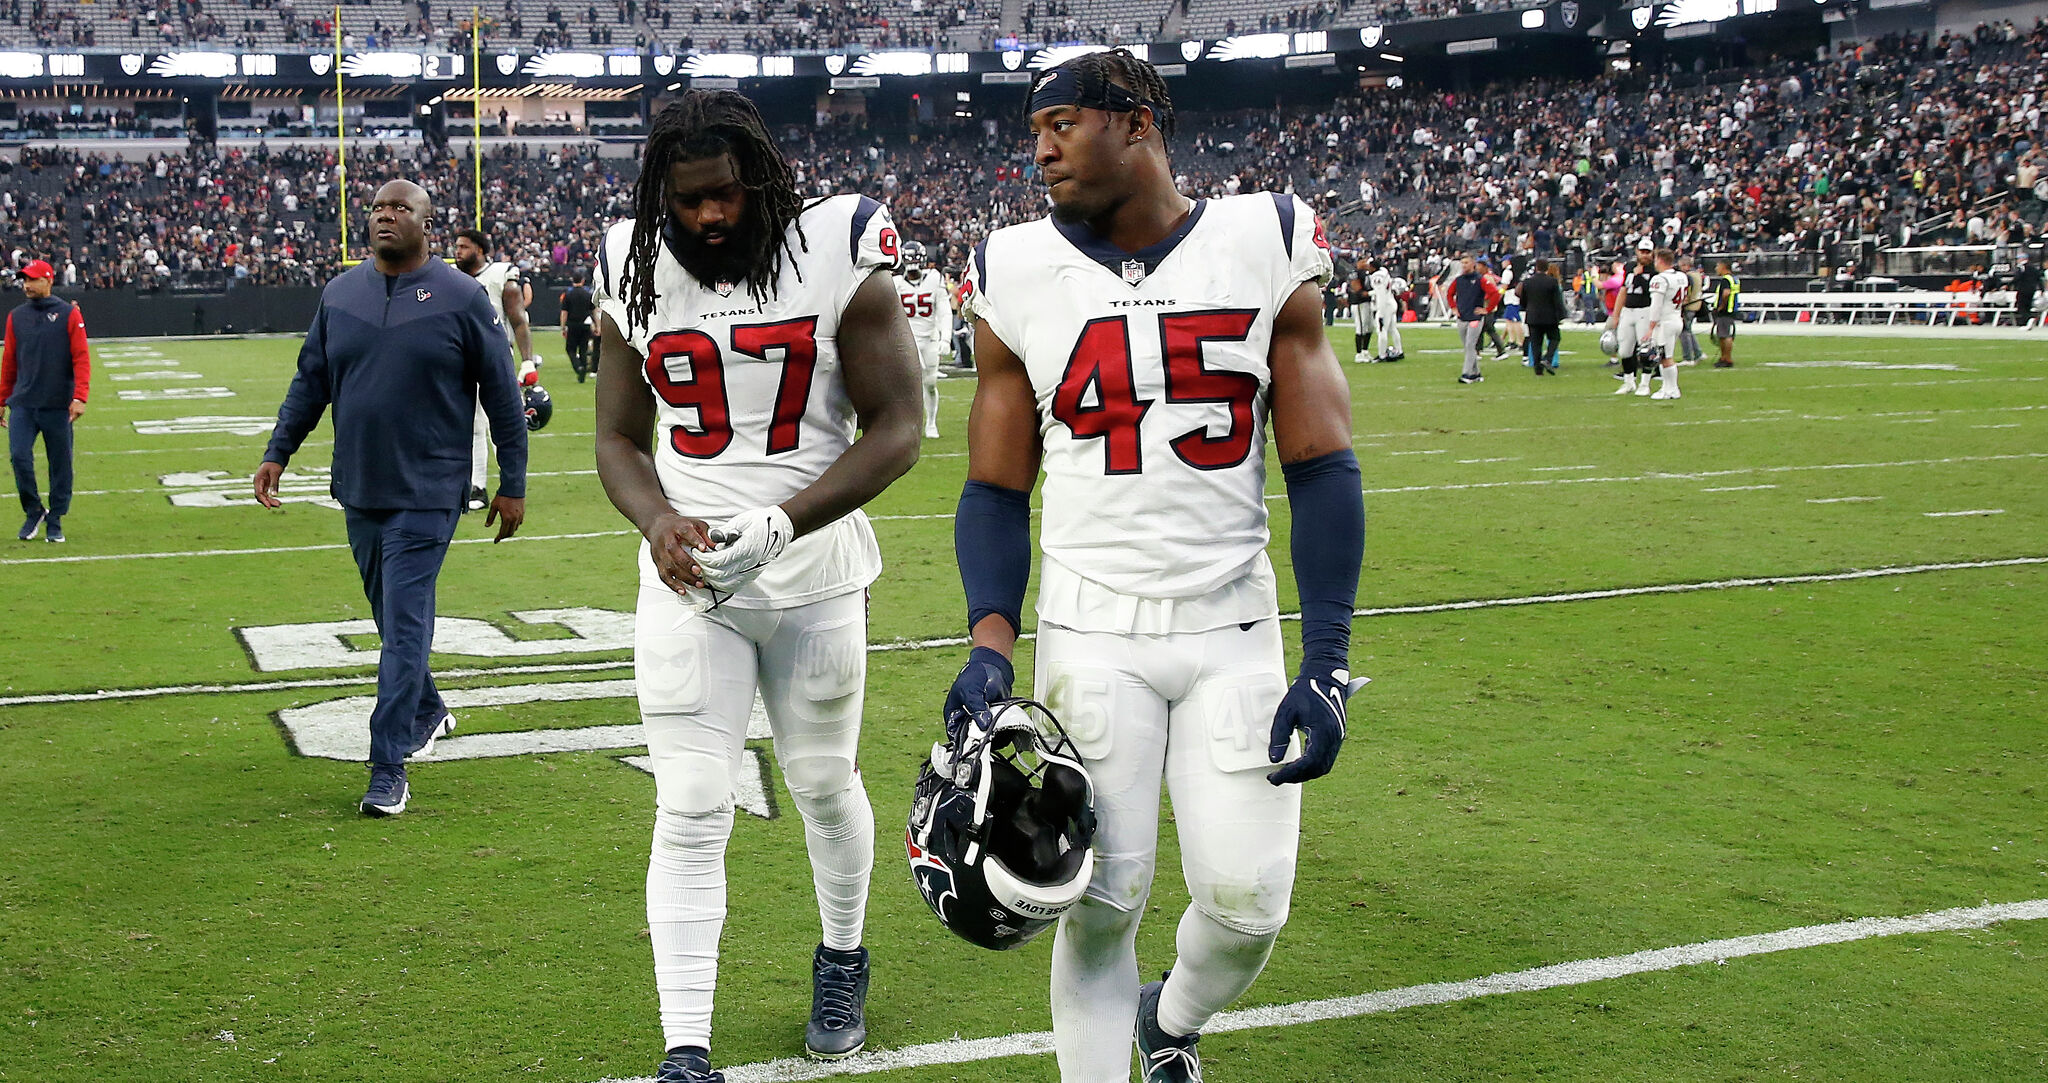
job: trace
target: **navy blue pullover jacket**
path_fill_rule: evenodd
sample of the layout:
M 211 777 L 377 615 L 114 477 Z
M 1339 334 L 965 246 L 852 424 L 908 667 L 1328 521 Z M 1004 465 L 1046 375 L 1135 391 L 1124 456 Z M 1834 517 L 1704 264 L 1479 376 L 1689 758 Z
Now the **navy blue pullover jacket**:
M 477 280 L 431 256 L 423 266 L 410 273 L 388 277 L 369 260 L 333 279 L 325 288 L 263 461 L 287 464 L 331 403 L 335 433 L 331 493 L 343 505 L 373 509 L 454 509 L 463 506 L 469 487 L 472 421 L 479 396 L 499 453 L 499 495 L 523 499 L 528 448 L 522 397 L 505 358 L 510 352 L 506 331 Z

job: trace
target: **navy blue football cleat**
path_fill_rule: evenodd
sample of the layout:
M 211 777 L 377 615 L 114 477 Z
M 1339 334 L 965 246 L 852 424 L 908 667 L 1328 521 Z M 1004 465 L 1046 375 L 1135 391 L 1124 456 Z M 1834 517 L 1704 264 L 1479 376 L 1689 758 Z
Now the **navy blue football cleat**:
M 1161 981 L 1145 984 L 1141 987 L 1135 1031 L 1144 1083 L 1201 1083 L 1200 1059 L 1196 1047 L 1200 1034 L 1177 1037 L 1168 1034 L 1160 1028 L 1157 1017 L 1159 1001 L 1164 985 L 1164 974 Z
M 869 955 L 864 947 L 841 952 L 820 945 L 814 956 L 814 991 L 811 1018 L 805 1030 L 805 1048 L 812 1057 L 834 1060 L 852 1056 L 864 1047 L 866 1036 L 864 1005 L 869 982 Z
M 44 521 L 44 514 L 39 512 L 27 516 L 22 527 L 16 536 L 22 541 L 28 541 L 34 538 L 38 529 Z
M 655 1083 L 725 1083 L 724 1074 L 711 1070 L 707 1051 L 698 1047 L 681 1047 L 670 1050 L 655 1074 Z
M 415 730 L 415 747 L 408 755 L 407 759 L 430 756 L 438 739 L 452 734 L 456 727 L 456 722 L 452 714 L 444 713 L 439 719 L 421 730 Z
M 44 522 L 44 535 L 47 542 L 52 543 L 66 543 L 66 538 L 58 517 L 54 515 L 48 515 Z
M 405 769 L 402 765 L 371 764 L 371 783 L 359 805 L 364 814 L 377 817 L 395 816 L 403 812 L 409 798 L 409 789 Z

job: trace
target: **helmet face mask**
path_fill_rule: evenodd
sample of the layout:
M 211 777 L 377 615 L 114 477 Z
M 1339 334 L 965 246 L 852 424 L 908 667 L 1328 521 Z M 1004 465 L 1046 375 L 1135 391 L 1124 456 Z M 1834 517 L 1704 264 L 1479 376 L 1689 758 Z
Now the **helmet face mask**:
M 899 259 L 902 273 L 913 278 L 920 277 L 927 266 L 927 254 L 925 246 L 921 242 L 909 241 L 903 244 Z
M 1093 875 L 1093 786 L 1070 739 L 1048 710 L 1031 700 L 1007 700 L 995 705 L 993 727 L 984 731 L 970 722 L 958 740 L 937 745 L 919 772 L 905 842 L 913 879 L 929 907 L 950 930 L 972 943 L 998 951 L 1028 943 L 1080 899 Z

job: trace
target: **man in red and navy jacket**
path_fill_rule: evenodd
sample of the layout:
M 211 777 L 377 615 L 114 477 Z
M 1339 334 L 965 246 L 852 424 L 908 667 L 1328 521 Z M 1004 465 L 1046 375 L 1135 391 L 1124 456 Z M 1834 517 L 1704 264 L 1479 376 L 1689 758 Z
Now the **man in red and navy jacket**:
M 26 518 L 17 538 L 33 541 L 39 526 L 50 543 L 65 542 L 60 520 L 68 512 L 72 493 L 72 424 L 84 411 L 90 383 L 90 356 L 82 312 L 73 304 L 51 296 L 54 274 L 51 264 L 37 259 L 23 268 L 23 290 L 28 300 L 7 315 L 0 361 L 0 426 L 9 429 L 9 447 L 17 490 Z M 50 472 L 50 499 L 46 508 L 39 495 L 33 453 L 37 436 L 42 436 Z

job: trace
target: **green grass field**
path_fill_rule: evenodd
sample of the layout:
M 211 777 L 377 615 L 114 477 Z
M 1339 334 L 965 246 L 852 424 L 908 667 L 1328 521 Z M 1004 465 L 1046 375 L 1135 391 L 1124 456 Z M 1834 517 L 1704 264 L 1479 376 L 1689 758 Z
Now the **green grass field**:
M 1449 332 L 1416 330 L 1401 365 L 1348 366 L 1370 523 L 1361 607 L 1353 664 L 1375 682 L 1354 704 L 1350 739 L 1335 775 L 1309 786 L 1294 919 L 1246 1006 L 1287 1005 L 1824 923 L 2048 898 L 2048 366 L 2048 345 L 1907 337 L 1744 337 L 1737 370 L 1685 369 L 1680 403 L 1616 397 L 1584 331 L 1568 335 L 1564 375 L 1539 381 L 1513 362 L 1490 363 L 1485 385 L 1459 388 Z M 514 753 L 416 766 L 412 807 L 395 821 L 358 816 L 363 767 L 319 754 L 312 718 L 343 718 L 371 689 L 366 636 L 285 627 L 368 618 L 336 510 L 311 503 L 256 509 L 247 488 L 295 356 L 291 340 L 103 343 L 65 547 L 0 542 L 7 609 L 0 659 L 0 1081 L 597 1079 L 647 1076 L 661 1055 L 642 902 L 653 782 L 588 727 L 638 724 L 616 631 L 634 603 L 633 544 L 591 472 L 591 385 L 574 384 L 547 333 L 556 419 L 536 441 L 525 535 L 510 545 L 457 544 L 439 583 L 441 616 L 468 619 L 468 654 L 437 654 L 443 689 L 467 693 L 460 734 Z M 1379 1080 L 2022 1080 L 2048 1078 L 2048 922 L 2020 920 L 1973 929 L 1875 937 L 1553 988 L 1213 1035 L 1202 1044 L 1212 1083 Z M 960 634 L 963 614 L 950 543 L 971 380 L 945 383 L 945 438 L 872 508 L 888 566 L 872 597 L 872 658 L 863 764 L 878 819 L 871 1049 L 1044 1031 L 1049 937 L 1016 954 L 986 954 L 946 935 L 910 888 L 898 839 L 911 782 L 960 652 L 915 643 Z M 816 925 L 798 820 L 740 816 L 714 1046 L 723 1066 L 799 1056 Z M 1054 1080 L 1052 1058 L 1039 1054 L 880 1072 L 877 1080 Z M 1139 956 L 1149 971 L 1171 963 L 1173 919 L 1185 902 L 1170 837 Z M 301 455 L 296 496 L 324 496 L 325 431 Z M 1889 567 L 1898 575 L 1732 584 Z M 1275 562 L 1287 561 L 1285 501 L 1275 503 Z M 512 615 L 572 609 L 577 630 Z M 753 1067 L 731 1082 L 812 1077 Z M 772 766 L 759 811 L 777 812 Z

